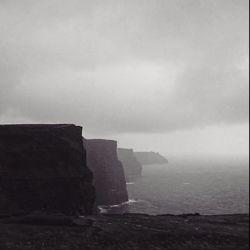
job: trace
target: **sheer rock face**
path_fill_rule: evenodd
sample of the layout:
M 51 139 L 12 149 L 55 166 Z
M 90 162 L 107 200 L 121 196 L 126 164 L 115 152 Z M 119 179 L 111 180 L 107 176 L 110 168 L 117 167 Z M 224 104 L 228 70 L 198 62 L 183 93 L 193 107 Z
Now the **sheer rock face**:
M 72 125 L 2 125 L 0 128 L 0 216 L 6 216 L 33 212 L 34 211 L 57 212 L 63 213 L 68 215 L 85 214 L 91 214 L 95 198 L 95 191 L 92 182 L 93 176 L 91 171 L 87 168 L 86 159 L 86 153 L 82 143 L 82 128 Z
M 118 149 L 118 157 L 119 159 L 122 163 L 124 167 L 126 178 L 127 181 L 133 181 L 142 176 L 142 166 L 136 158 L 132 149 Z
M 103 205 L 114 205 L 122 203 L 128 201 L 128 196 L 124 171 L 122 164 L 118 159 L 117 152 L 117 142 L 108 140 L 84 140 L 84 145 L 87 151 L 87 161 L 89 168 L 93 171 L 94 177 L 94 185 L 96 189 L 96 195 L 97 193 L 96 202 L 96 206 Z
M 164 157 L 158 153 L 152 152 L 135 152 L 135 155 L 139 162 L 143 165 L 161 164 L 167 164 L 168 162 L 168 160 Z

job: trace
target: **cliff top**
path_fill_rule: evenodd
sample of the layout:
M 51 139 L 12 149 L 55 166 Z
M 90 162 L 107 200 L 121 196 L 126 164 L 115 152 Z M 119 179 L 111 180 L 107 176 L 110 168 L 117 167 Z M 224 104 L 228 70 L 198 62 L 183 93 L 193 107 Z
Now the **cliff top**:
M 27 129 L 41 130 L 56 129 L 72 128 L 73 127 L 77 128 L 81 128 L 81 126 L 77 126 L 73 124 L 2 124 L 4 125 L 0 125 L 0 129 L 22 129 L 24 132 Z
M 46 128 L 50 127 L 59 128 L 66 127 L 75 126 L 77 125 L 71 124 L 1 124 L 0 127 L 17 127 L 28 128 L 32 127 L 37 128 Z
M 117 141 L 113 140 L 103 139 L 86 139 L 84 138 L 85 141 L 98 144 L 116 144 L 117 146 Z
M 125 151 L 129 152 L 133 152 L 135 151 L 131 148 L 118 148 L 119 151 L 122 151 L 127 152 Z
M 163 216 L 153 216 L 130 214 L 124 215 L 105 215 L 101 216 L 80 218 L 73 221 L 64 217 L 60 221 L 57 217 L 46 221 L 39 218 L 35 221 L 31 219 L 26 220 L 27 224 L 25 226 L 25 220 L 15 220 L 11 222 L 14 224 L 2 224 L 0 220 L 0 249 L 11 250 L 36 249 L 42 249 L 46 250 L 55 249 L 59 250 L 66 249 L 79 250 L 83 248 L 86 250 L 99 250 L 103 249 L 108 250 L 127 250 L 131 249 L 146 250 L 158 249 L 159 250 L 192 250 L 196 249 L 209 250 L 213 249 L 224 250 L 233 250 L 238 249 L 245 250 L 249 250 L 249 215 L 243 215 L 198 216 L 173 216 L 169 215 Z
M 20 139 L 21 138 L 27 137 L 31 135 L 37 134 L 41 139 L 43 134 L 49 137 L 51 136 L 51 132 L 61 134 L 57 136 L 59 136 L 62 134 L 70 136 L 76 137 L 81 140 L 82 127 L 71 124 L 13 124 L 7 125 L 9 124 L 3 124 L 5 125 L 0 125 L 0 135 L 2 140 L 0 141 L 3 145 L 1 146 L 6 146 L 10 144 L 10 143 L 15 144 L 19 144 L 19 145 L 27 143 Z M 29 137 L 30 142 L 35 140 L 34 136 L 31 141 Z M 16 136 L 14 142 L 13 140 L 14 136 Z

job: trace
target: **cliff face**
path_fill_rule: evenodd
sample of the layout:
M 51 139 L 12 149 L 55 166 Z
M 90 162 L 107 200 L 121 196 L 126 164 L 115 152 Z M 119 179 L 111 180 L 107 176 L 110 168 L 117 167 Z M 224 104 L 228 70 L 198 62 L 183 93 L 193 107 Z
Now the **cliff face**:
M 97 198 L 96 199 L 96 205 L 114 205 L 122 203 L 128 201 L 128 196 L 123 166 L 122 165 L 117 156 L 117 142 L 113 141 L 105 140 L 84 140 L 84 145 L 87 151 L 87 162 L 94 175 L 94 185 L 96 189 Z
M 93 176 L 86 163 L 86 153 L 82 144 L 82 128 L 71 125 L 4 125 L 0 127 L 0 216 L 5 216 L 31 212 L 36 210 L 48 212 L 60 212 L 68 215 L 83 214 L 90 214 L 95 200 L 95 192 L 92 183 Z
M 160 164 L 167 164 L 168 162 L 168 160 L 164 157 L 158 153 L 152 152 L 135 152 L 135 155 L 139 162 L 143 165 Z
M 131 149 L 118 149 L 118 157 L 119 159 L 122 163 L 124 167 L 126 178 L 127 181 L 132 181 L 142 176 L 142 165 L 139 163 L 134 154 L 134 151 Z

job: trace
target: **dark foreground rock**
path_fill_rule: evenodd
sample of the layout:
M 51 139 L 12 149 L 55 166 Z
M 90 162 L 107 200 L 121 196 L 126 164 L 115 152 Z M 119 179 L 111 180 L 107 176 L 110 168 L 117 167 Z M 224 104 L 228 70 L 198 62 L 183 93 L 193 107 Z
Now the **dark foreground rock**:
M 118 152 L 118 157 L 119 159 L 122 163 L 124 167 L 126 178 L 127 182 L 133 181 L 137 179 L 142 176 L 142 166 L 137 159 L 134 154 L 134 153 L 133 149 L 125 149 L 119 148 L 117 152 Z
M 109 140 L 88 140 L 84 139 L 84 145 L 87 151 L 87 162 L 89 167 L 92 171 L 94 175 L 94 185 L 96 189 L 96 205 L 114 205 L 126 202 L 128 201 L 128 196 L 124 171 L 123 167 L 121 163 L 118 159 L 117 152 L 117 142 Z
M 2 125 L 0 128 L 0 217 L 21 214 L 26 214 L 35 211 L 60 212 L 68 215 L 85 214 L 91 214 L 95 196 L 94 188 L 92 185 L 92 172 L 87 168 L 86 159 L 86 153 L 83 147 L 82 140 L 82 128 L 72 125 Z
M 4 221 L 0 221 L 0 249 L 7 250 L 94 250 L 213 250 L 249 250 L 249 215 L 195 216 L 190 215 L 182 216 L 154 216 L 126 214 L 128 215 L 106 215 L 94 217 L 72 218 L 68 221 L 63 216 L 62 219 L 66 225 L 61 224 L 37 225 L 35 219 L 32 226 L 30 219 L 26 225 L 24 219 L 22 223 L 13 220 L 8 222 Z
M 161 164 L 167 164 L 168 162 L 168 160 L 164 157 L 158 153 L 152 152 L 135 152 L 135 155 L 138 161 L 143 165 Z

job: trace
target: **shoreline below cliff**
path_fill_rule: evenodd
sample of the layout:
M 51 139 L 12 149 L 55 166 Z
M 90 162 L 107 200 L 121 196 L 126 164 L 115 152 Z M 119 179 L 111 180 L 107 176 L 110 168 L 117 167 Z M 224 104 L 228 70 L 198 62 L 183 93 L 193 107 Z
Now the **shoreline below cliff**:
M 143 166 L 143 172 L 142 177 L 132 183 L 127 183 L 127 187 L 129 195 L 129 203 L 115 204 L 115 206 L 109 207 L 105 206 L 103 212 L 111 214 L 134 213 L 141 213 L 153 215 L 164 214 L 168 213 L 177 215 L 187 213 L 193 213 L 197 212 L 201 214 L 212 215 L 235 214 L 249 213 L 249 176 L 248 172 L 249 166 L 248 162 L 234 161 L 230 159 L 224 160 L 213 159 L 209 161 L 205 159 L 197 160 L 186 160 L 173 158 L 168 165 L 153 165 Z

